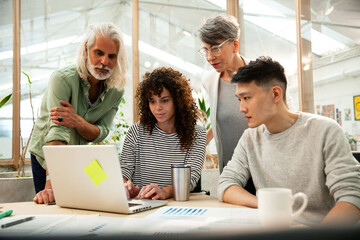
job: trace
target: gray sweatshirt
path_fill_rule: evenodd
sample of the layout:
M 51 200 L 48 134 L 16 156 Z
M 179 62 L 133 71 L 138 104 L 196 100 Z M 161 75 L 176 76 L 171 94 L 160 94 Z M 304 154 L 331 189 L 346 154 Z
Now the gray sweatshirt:
M 282 187 L 291 189 L 293 193 L 304 192 L 309 198 L 308 206 L 298 220 L 303 223 L 308 224 L 319 223 L 336 203 L 341 201 L 351 203 L 360 209 L 360 165 L 352 155 L 350 147 L 340 126 L 334 121 L 328 118 L 308 113 L 301 113 L 293 126 L 283 132 L 276 134 L 271 134 L 264 125 L 246 130 L 240 140 L 234 152 L 232 159 L 224 169 L 219 179 L 218 198 L 222 201 L 224 190 L 233 185 L 244 186 L 251 174 L 256 189 L 267 187 Z M 294 209 L 300 207 L 301 202 L 295 202 Z

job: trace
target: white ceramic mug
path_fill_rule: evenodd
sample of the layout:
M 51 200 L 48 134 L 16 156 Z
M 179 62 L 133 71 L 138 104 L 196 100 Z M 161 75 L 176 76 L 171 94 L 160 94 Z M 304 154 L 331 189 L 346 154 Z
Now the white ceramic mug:
M 288 227 L 291 223 L 294 220 L 304 211 L 307 205 L 308 201 L 306 194 L 300 192 L 293 195 L 291 190 L 286 188 L 262 188 L 257 191 L 259 214 L 260 212 L 260 221 L 263 227 Z M 303 200 L 301 207 L 296 211 L 294 213 L 292 208 L 294 203 L 297 198 L 302 198 Z

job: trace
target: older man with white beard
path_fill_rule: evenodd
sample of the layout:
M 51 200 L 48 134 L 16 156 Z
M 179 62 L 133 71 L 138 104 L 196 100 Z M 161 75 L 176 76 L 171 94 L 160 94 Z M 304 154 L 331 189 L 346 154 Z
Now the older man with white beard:
M 103 23 L 89 26 L 77 53 L 77 64 L 73 64 L 54 72 L 51 76 L 41 104 L 40 114 L 36 122 L 33 135 L 29 149 L 31 156 L 32 169 L 36 195 L 33 202 L 41 204 L 55 201 L 42 150 L 43 145 L 83 145 L 92 142 L 100 142 L 108 135 L 111 124 L 116 113 L 123 94 L 123 89 L 126 82 L 127 60 L 124 42 L 121 31 L 112 23 Z

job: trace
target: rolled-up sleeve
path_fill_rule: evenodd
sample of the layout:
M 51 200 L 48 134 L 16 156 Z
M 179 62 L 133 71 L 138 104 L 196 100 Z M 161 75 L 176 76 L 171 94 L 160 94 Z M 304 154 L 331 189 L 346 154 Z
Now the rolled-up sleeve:
M 96 142 L 100 142 L 103 140 L 108 136 L 110 127 L 118 110 L 118 107 L 117 107 L 120 102 L 119 100 L 117 106 L 112 108 L 104 115 L 103 116 L 99 122 L 95 124 L 99 129 L 99 135 L 91 142 L 98 143 Z
M 48 89 L 46 98 L 47 100 L 47 109 L 50 114 L 50 108 L 58 107 L 62 107 L 60 100 L 69 101 L 71 96 L 71 87 L 67 81 L 65 76 L 61 72 L 57 71 L 51 75 L 48 85 Z M 48 142 L 56 140 L 63 141 L 69 144 L 70 140 L 70 129 L 64 126 L 59 125 L 53 122 L 49 116 L 49 131 L 45 138 L 45 143 L 50 143 Z
M 108 135 L 110 131 L 110 129 L 114 121 L 114 119 L 118 111 L 120 102 L 121 102 L 124 92 L 123 90 L 119 92 L 113 89 L 111 93 L 105 95 L 102 99 L 101 107 L 102 109 L 106 109 L 98 120 L 92 124 L 98 127 L 99 131 L 99 135 L 93 140 L 91 142 L 97 143 L 103 141 Z

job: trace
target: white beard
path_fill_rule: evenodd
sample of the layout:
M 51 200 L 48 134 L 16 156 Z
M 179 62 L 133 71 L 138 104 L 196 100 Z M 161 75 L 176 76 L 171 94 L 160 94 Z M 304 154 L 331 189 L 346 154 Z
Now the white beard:
M 108 68 L 108 67 L 101 64 L 99 65 L 92 65 L 92 64 L 88 58 L 86 62 L 86 66 L 91 75 L 97 79 L 98 80 L 104 80 L 109 79 L 113 72 L 113 69 Z M 99 72 L 96 71 L 97 68 L 105 69 L 109 71 L 107 73 Z

